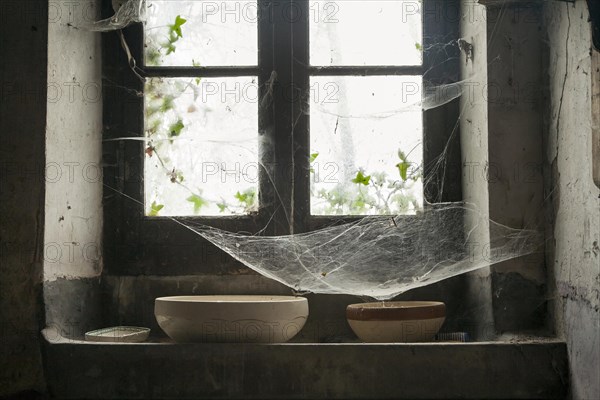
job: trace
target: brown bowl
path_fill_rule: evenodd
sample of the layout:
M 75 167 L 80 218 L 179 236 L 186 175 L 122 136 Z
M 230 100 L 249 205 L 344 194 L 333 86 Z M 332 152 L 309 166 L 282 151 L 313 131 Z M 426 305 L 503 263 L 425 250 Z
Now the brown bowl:
M 441 302 L 423 301 L 398 301 L 396 302 L 378 302 L 354 304 L 347 306 L 346 313 L 348 322 L 355 334 L 364 342 L 377 343 L 406 342 L 422 342 L 431 341 L 440 329 L 445 319 L 445 304 Z

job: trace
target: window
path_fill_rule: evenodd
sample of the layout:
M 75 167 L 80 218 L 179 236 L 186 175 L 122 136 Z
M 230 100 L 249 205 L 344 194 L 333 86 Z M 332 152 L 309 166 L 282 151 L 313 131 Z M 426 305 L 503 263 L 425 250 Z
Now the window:
M 188 254 L 193 235 L 170 228 L 174 222 L 156 216 L 181 216 L 229 230 L 278 234 L 296 233 L 371 214 L 414 214 L 426 200 L 456 200 L 461 190 L 458 175 L 429 177 L 429 162 L 443 151 L 456 119 L 456 102 L 423 113 L 419 103 L 428 86 L 456 80 L 456 55 L 443 44 L 456 40 L 458 23 L 447 11 L 454 6 L 458 13 L 458 1 L 422 0 L 286 0 L 194 1 L 150 0 L 145 32 L 140 26 L 128 29 L 125 37 L 135 56 L 143 82 L 132 74 L 116 39 L 105 45 L 106 137 L 134 135 L 148 140 L 107 142 L 105 183 L 145 205 L 144 209 L 123 196 L 107 193 L 106 220 L 107 241 L 115 249 L 135 243 L 133 264 L 142 269 L 197 258 Z M 455 142 L 448 156 L 460 161 Z M 437 194 L 441 182 L 445 184 L 444 199 Z M 431 185 L 423 185 L 423 176 L 428 176 Z M 173 244 L 186 248 L 178 253 Z

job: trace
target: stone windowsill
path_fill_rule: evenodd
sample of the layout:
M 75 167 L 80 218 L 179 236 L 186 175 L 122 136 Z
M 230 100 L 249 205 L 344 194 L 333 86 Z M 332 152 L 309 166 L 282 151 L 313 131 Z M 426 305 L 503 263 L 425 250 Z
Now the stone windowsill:
M 63 338 L 54 330 L 43 330 L 50 392 L 58 398 L 105 398 L 108 392 L 118 398 L 419 398 L 563 398 L 567 393 L 568 368 L 565 342 L 548 339 L 506 342 L 387 344 L 340 343 L 232 344 L 177 344 L 166 342 L 128 343 L 99 343 Z

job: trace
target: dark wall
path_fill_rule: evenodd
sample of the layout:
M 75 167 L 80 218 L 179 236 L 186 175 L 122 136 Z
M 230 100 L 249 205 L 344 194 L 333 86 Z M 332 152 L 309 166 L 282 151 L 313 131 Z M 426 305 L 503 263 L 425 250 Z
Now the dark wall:
M 46 109 L 47 49 L 47 16 L 48 2 L 44 0 L 8 1 L 1 0 L 0 6 L 0 251 L 0 397 L 28 391 L 44 392 L 44 385 L 39 334 L 42 324 L 41 288 L 43 249 L 45 136 Z

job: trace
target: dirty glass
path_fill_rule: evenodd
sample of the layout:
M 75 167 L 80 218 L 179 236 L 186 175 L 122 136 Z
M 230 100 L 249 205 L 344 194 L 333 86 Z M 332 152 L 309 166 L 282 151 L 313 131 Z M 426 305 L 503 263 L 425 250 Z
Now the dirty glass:
M 258 130 L 257 107 L 258 86 L 256 77 L 231 77 L 227 78 L 179 78 L 175 79 L 155 78 L 147 80 L 145 91 L 145 129 L 146 137 L 144 179 L 146 214 L 151 215 L 171 216 L 178 215 L 224 215 L 245 214 L 257 209 L 258 175 Z
M 313 215 L 337 215 L 412 214 L 422 206 L 422 117 L 421 104 L 422 78 L 418 76 L 378 76 L 362 77 L 343 76 L 339 77 L 312 77 L 311 84 L 310 149 L 311 153 L 311 211 Z
M 257 1 L 240 0 L 230 1 L 198 1 L 148 0 L 147 19 L 145 27 L 145 65 L 156 66 L 248 66 L 257 65 L 257 18 L 258 10 Z

